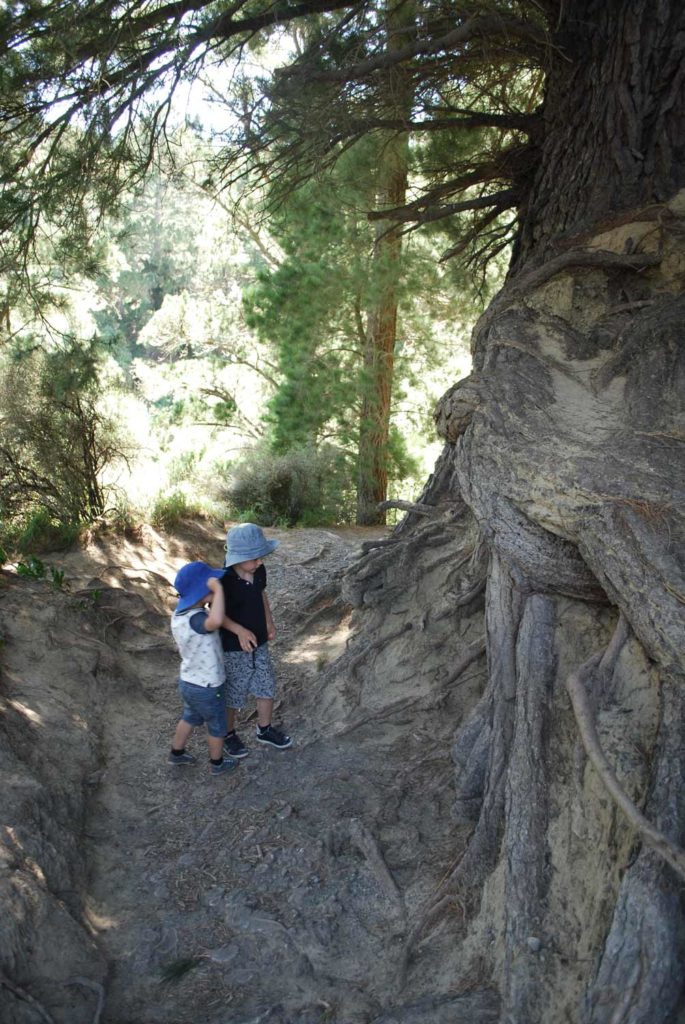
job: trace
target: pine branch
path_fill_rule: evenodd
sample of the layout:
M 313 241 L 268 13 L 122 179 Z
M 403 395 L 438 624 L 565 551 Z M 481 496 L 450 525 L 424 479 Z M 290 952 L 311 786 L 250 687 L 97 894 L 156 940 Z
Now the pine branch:
M 530 49 L 542 53 L 548 44 L 546 34 L 537 26 L 519 19 L 495 14 L 474 16 L 458 27 L 441 36 L 421 39 L 406 46 L 393 50 L 387 50 L 374 56 L 342 68 L 325 71 L 314 70 L 298 65 L 282 73 L 290 75 L 301 74 L 309 81 L 324 82 L 350 82 L 366 77 L 377 71 L 388 69 L 417 57 L 449 52 L 477 39 L 491 39 L 502 37 L 506 40 L 515 39 L 524 40 Z
M 436 207 L 428 207 L 425 212 L 419 213 L 409 207 L 401 207 L 389 210 L 372 211 L 367 215 L 370 221 L 390 220 L 394 222 L 412 222 L 418 224 L 428 223 L 451 216 L 457 213 L 496 207 L 496 214 L 516 206 L 519 196 L 515 189 L 507 189 L 475 198 Z
M 404 121 L 388 118 L 376 118 L 358 119 L 350 121 L 350 132 L 359 135 L 375 130 L 410 132 L 418 134 L 450 130 L 457 130 L 481 127 L 491 127 L 526 132 L 530 132 L 536 127 L 539 120 L 535 114 L 503 114 L 483 112 L 465 112 L 461 117 L 443 117 L 433 120 L 410 120 Z

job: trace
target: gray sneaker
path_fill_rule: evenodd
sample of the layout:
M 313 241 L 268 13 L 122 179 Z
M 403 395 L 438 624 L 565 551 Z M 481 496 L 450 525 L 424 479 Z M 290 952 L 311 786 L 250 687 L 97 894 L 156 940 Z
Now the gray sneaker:
M 211 775 L 220 775 L 235 770 L 238 766 L 238 762 L 229 758 L 225 757 L 220 765 L 210 764 L 210 771 Z
M 167 760 L 169 764 L 183 766 L 195 765 L 198 759 L 194 756 L 185 752 L 177 755 L 170 751 Z

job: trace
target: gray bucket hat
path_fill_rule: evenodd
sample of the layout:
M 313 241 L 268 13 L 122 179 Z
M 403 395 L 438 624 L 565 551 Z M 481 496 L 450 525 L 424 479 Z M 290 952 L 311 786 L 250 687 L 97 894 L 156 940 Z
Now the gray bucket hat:
M 242 562 L 263 557 L 275 550 L 279 542 L 275 540 L 267 540 L 261 528 L 253 523 L 245 523 L 232 527 L 228 532 L 226 538 L 226 546 L 225 567 L 229 567 Z

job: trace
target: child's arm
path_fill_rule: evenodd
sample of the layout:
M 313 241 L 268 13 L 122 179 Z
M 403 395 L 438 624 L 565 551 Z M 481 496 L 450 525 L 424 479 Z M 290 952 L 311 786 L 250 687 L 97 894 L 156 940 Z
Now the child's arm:
M 269 641 L 275 639 L 276 633 L 276 629 L 270 607 L 270 605 L 266 591 L 262 591 L 266 619 L 267 637 Z
M 215 577 L 211 577 L 208 581 L 207 585 L 211 592 L 210 609 L 204 623 L 204 627 L 206 631 L 215 631 L 223 624 L 225 613 L 224 593 L 223 588 L 219 579 Z

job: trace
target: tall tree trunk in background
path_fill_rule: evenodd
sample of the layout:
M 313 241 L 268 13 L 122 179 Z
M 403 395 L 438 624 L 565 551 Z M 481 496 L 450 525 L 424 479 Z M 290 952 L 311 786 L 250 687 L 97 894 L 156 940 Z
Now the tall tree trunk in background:
M 377 507 L 387 496 L 388 470 L 388 448 L 398 309 L 398 290 L 402 269 L 402 237 L 400 227 L 381 222 L 376 229 L 373 257 L 375 292 L 367 323 L 364 349 L 362 397 L 358 450 L 357 521 L 359 525 L 385 524 L 386 514 Z M 384 139 L 379 148 L 377 208 L 400 207 L 405 202 L 408 170 L 408 134 L 396 134 Z M 405 68 L 399 67 L 385 72 L 386 111 L 389 118 L 410 119 L 412 90 Z M 415 10 L 414 0 L 409 0 L 387 13 L 389 51 L 407 43 L 406 27 L 411 24 Z

